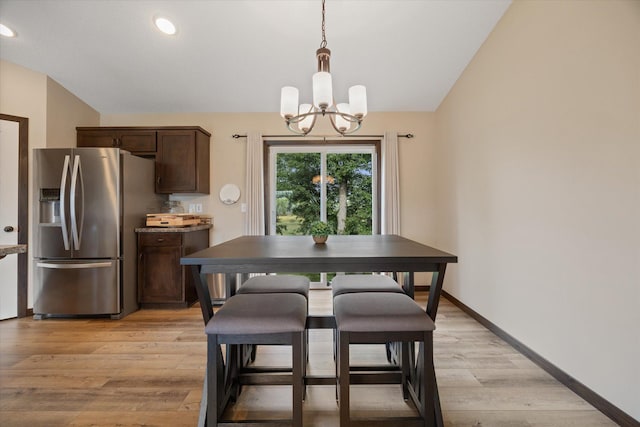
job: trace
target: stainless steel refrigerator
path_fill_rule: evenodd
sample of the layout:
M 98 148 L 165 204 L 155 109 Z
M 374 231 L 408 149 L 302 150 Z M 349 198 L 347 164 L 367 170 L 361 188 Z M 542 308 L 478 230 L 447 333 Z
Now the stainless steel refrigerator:
M 34 257 L 34 317 L 104 315 L 119 319 L 137 309 L 136 238 L 134 229 L 143 225 L 146 213 L 158 211 L 164 197 L 154 193 L 154 160 L 134 156 L 117 148 L 74 148 L 70 149 L 34 149 L 34 213 L 33 218 L 35 235 L 32 253 Z

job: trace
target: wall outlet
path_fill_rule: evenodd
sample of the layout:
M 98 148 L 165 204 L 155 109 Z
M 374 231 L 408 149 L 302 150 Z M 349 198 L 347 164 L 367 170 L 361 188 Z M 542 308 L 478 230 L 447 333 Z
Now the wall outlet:
M 203 208 L 202 204 L 198 203 L 199 204 L 195 204 L 195 212 L 198 213 L 202 213 L 203 209 Z

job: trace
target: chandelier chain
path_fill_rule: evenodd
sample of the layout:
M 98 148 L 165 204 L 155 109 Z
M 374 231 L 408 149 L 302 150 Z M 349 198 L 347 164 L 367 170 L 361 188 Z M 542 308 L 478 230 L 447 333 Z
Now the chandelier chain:
M 322 41 L 320 45 L 321 48 L 326 48 L 327 44 L 327 42 L 325 32 L 325 0 L 322 0 L 322 28 L 321 26 L 322 34 Z

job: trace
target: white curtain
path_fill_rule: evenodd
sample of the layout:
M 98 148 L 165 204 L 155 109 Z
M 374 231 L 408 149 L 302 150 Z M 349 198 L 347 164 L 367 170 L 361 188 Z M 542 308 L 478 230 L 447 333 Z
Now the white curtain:
M 265 229 L 264 207 L 263 158 L 263 143 L 261 133 L 253 131 L 247 133 L 246 158 L 246 183 L 245 192 L 247 203 L 247 209 L 245 223 L 245 235 L 265 235 Z
M 382 234 L 400 234 L 400 209 L 399 186 L 398 136 L 396 131 L 385 132 L 382 142 L 382 191 L 381 228 Z

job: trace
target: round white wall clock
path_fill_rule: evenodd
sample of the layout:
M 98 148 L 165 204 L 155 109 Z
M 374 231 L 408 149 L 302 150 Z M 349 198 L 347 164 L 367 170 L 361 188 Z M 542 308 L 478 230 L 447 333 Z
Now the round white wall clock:
M 238 186 L 234 184 L 226 184 L 221 188 L 219 193 L 219 197 L 222 203 L 229 205 L 236 203 L 240 197 L 240 190 Z

